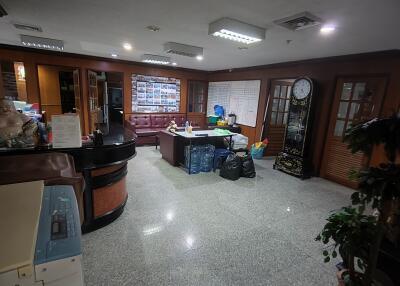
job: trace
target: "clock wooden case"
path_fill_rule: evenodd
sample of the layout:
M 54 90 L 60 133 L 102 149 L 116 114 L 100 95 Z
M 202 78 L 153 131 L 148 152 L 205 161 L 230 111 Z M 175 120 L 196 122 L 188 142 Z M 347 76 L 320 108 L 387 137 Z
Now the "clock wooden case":
M 275 161 L 274 168 L 304 179 L 310 177 L 311 172 L 312 170 L 310 158 L 309 149 L 311 133 L 312 109 L 313 96 L 315 90 L 313 81 L 307 77 L 302 77 L 295 80 L 293 84 L 290 97 L 290 101 L 288 119 L 286 127 L 283 151 L 278 154 Z

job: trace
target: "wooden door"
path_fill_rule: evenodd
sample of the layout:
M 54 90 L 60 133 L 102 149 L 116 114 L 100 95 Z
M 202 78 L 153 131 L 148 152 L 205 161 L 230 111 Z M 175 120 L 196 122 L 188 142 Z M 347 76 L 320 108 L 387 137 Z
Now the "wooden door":
M 360 168 L 368 164 L 368 158 L 365 158 L 361 153 L 351 154 L 343 140 L 346 130 L 357 123 L 379 116 L 381 106 L 385 91 L 386 81 L 386 77 L 361 77 L 349 78 L 339 78 L 336 85 L 335 97 L 332 109 L 324 153 L 322 170 L 321 175 L 326 178 L 353 188 L 357 188 L 357 182 L 349 179 L 349 175 L 352 170 L 358 171 Z
M 286 126 L 288 115 L 290 97 L 293 81 L 289 80 L 274 80 L 271 84 L 270 94 L 268 104 L 266 115 L 266 119 L 264 123 L 263 139 L 268 138 L 269 142 L 266 151 L 266 156 L 274 156 L 281 152 L 283 148 L 284 139 Z
M 81 91 L 80 84 L 79 69 L 75 69 L 73 72 L 73 77 L 74 95 L 75 107 L 74 109 L 76 114 L 79 116 L 80 120 L 81 130 L 83 134 L 84 127 L 83 124 L 83 116 L 81 104 Z
M 98 99 L 98 92 L 97 77 L 97 73 L 93 71 L 89 70 L 88 71 L 88 87 L 89 97 L 88 95 L 89 101 L 89 133 L 91 133 L 95 130 L 97 126 L 96 126 L 98 119 L 99 106 Z
M 187 117 L 190 122 L 195 126 L 199 126 L 202 128 L 206 128 L 206 123 L 207 89 L 208 89 L 207 82 L 201 81 L 194 81 L 190 80 L 188 83 L 188 90 L 187 113 Z

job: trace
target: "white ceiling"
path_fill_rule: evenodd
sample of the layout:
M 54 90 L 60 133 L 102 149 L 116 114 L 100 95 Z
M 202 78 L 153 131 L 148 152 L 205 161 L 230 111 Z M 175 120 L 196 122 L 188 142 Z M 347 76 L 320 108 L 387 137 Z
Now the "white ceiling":
M 207 70 L 214 70 L 244 67 L 305 59 L 400 48 L 400 0 L 394 0 L 196 0 L 82 0 L 0 0 L 9 15 L 0 19 L 0 43 L 15 45 L 21 45 L 19 37 L 20 33 L 64 40 L 65 44 L 65 52 L 107 57 L 113 52 L 117 53 L 120 59 L 139 61 L 142 54 L 147 53 L 166 55 L 162 48 L 163 43 L 171 41 L 204 47 L 204 58 L 202 62 L 183 56 L 171 55 L 180 67 Z M 244 45 L 208 35 L 208 24 L 222 17 L 230 17 L 259 26 L 267 28 L 266 40 L 249 46 L 248 50 L 239 50 L 238 47 Z M 320 35 L 318 27 L 294 32 L 273 24 L 273 21 L 306 10 L 337 26 L 337 30 L 329 36 Z M 43 32 L 39 33 L 17 30 L 9 23 L 18 22 L 42 26 Z M 125 41 L 130 42 L 134 48 L 129 52 L 124 50 L 121 45 Z M 146 29 L 147 25 L 158 25 L 161 29 L 157 32 L 151 32 Z M 289 45 L 286 40 L 293 40 Z

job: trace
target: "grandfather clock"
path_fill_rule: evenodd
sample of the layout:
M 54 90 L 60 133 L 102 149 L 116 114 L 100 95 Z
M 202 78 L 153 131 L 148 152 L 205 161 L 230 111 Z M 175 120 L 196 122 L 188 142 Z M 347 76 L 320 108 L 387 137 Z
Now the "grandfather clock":
M 309 177 L 312 170 L 309 151 L 312 114 L 312 100 L 314 92 L 314 83 L 309 77 L 302 77 L 295 80 L 293 84 L 290 97 L 290 101 L 287 125 L 286 126 L 285 137 L 283 151 L 278 154 L 273 168 L 304 179 Z

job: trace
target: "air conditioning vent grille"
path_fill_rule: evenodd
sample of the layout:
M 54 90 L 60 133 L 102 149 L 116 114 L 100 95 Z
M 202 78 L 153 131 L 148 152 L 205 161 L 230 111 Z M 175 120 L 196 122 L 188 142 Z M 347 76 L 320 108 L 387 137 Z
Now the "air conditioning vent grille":
M 164 52 L 173 54 L 182 55 L 180 56 L 195 57 L 201 55 L 203 55 L 203 48 L 189 45 L 172 42 L 168 42 L 164 44 Z
M 194 57 L 197 55 L 192 53 L 187 53 L 180 51 L 169 50 L 168 53 L 169 53 L 185 56 L 190 57 Z
M 15 23 L 14 22 L 14 27 L 21 30 L 25 30 L 37 32 L 41 32 L 43 31 L 41 27 L 27 24 Z
M 318 25 L 322 24 L 322 19 L 308 12 L 303 12 L 298 14 L 278 20 L 274 21 L 275 24 L 282 26 L 288 29 L 296 31 L 296 30 L 300 30 L 312 27 Z

